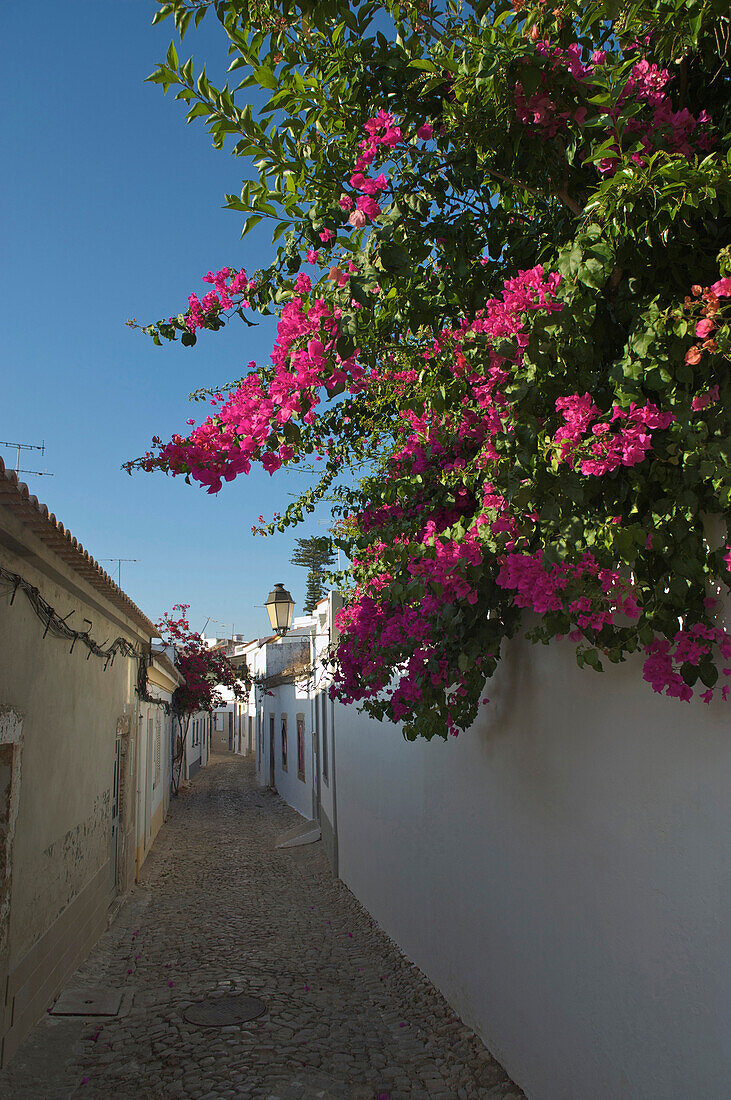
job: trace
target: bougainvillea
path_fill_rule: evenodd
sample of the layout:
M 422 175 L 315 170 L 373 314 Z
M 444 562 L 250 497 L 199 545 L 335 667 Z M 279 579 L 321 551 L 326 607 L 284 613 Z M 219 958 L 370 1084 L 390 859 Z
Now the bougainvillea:
M 244 233 L 264 217 L 275 219 L 273 263 L 249 277 L 241 261 L 204 276 L 211 290 L 190 296 L 187 311 L 144 329 L 157 343 L 179 337 L 186 346 L 248 312 L 277 313 L 278 334 L 271 358 L 225 392 L 212 391 L 213 414 L 132 464 L 184 475 L 214 493 L 258 462 L 271 474 L 285 464 L 322 460 L 317 484 L 263 529 L 283 529 L 327 498 L 338 520 L 337 533 L 351 565 L 333 670 L 332 694 L 402 723 L 407 737 L 452 733 L 471 724 L 507 639 L 526 626 L 534 642 L 566 637 L 575 643 L 578 663 L 597 669 L 639 653 L 643 676 L 654 691 L 683 700 L 727 695 L 731 644 L 716 613 L 730 586 L 728 354 L 731 347 L 730 15 L 723 0 L 608 0 L 527 7 L 519 0 L 464 0 L 464 4 L 386 0 L 176 0 L 162 4 L 157 18 L 173 15 L 180 33 L 213 10 L 227 37 L 238 87 L 218 89 L 171 50 L 152 78 L 189 105 L 188 118 L 205 117 L 217 147 L 233 137 L 235 153 L 253 159 L 260 174 L 226 203 L 246 215 Z M 258 112 L 245 99 L 254 86 L 270 94 Z
M 182 716 L 188 716 L 202 710 L 211 711 L 224 702 L 224 698 L 219 689 L 223 687 L 231 689 L 237 698 L 246 698 L 250 684 L 247 673 L 235 668 L 222 650 L 209 647 L 201 635 L 191 629 L 187 616 L 189 605 L 177 604 L 155 625 L 160 637 L 175 649 L 175 663 L 185 681 L 175 692 L 173 703 L 175 712 Z

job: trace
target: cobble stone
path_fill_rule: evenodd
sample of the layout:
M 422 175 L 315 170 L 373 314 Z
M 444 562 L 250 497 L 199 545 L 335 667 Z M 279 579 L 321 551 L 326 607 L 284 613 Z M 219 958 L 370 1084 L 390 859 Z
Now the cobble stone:
M 93 982 L 128 994 L 126 1015 L 82 1028 L 63 1059 L 30 1075 L 8 1068 L 0 1073 L 0 1094 L 6 1100 L 125 1100 L 182 1098 L 192 1100 L 446 1100 L 491 1095 L 518 1100 L 523 1095 L 420 971 L 403 956 L 341 882 L 333 878 L 320 844 L 276 850 L 276 838 L 300 819 L 279 797 L 254 786 L 252 764 L 232 755 L 217 757 L 174 802 L 143 868 L 139 884 L 70 985 Z M 182 1018 L 186 1008 L 199 1000 L 244 992 L 262 998 L 268 1013 L 243 1025 L 200 1028 Z M 30 1041 L 37 1043 L 54 1024 L 52 1016 L 40 1023 Z M 28 1058 L 18 1060 L 27 1072 Z

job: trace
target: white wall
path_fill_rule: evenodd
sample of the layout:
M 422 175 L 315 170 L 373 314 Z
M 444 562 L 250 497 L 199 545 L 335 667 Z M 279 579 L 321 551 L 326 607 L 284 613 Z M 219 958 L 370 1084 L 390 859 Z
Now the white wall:
M 310 704 L 307 693 L 290 682 L 276 687 L 271 695 L 266 695 L 263 700 L 264 720 L 264 768 L 258 770 L 265 783 L 269 783 L 269 714 L 275 713 L 275 782 L 277 791 L 285 801 L 307 819 L 312 818 L 312 770 Z M 305 714 L 305 765 L 304 780 L 298 774 L 296 714 Z M 282 768 L 282 717 L 287 714 L 287 769 Z
M 204 720 L 207 712 L 195 712 L 190 718 L 187 729 L 186 752 L 186 760 L 188 773 L 196 771 L 202 764 L 205 724 Z M 194 725 L 198 722 L 199 726 Z
M 492 700 L 472 730 L 449 742 L 404 742 L 397 728 L 365 719 L 353 708 L 335 707 L 335 733 L 339 875 L 406 953 L 432 979 L 532 1100 L 719 1100 L 728 1096 L 731 1077 L 731 954 L 730 949 L 731 713 L 723 704 L 683 703 L 654 696 L 635 663 L 600 674 L 577 670 L 571 646 L 532 647 L 516 641 L 488 692 Z

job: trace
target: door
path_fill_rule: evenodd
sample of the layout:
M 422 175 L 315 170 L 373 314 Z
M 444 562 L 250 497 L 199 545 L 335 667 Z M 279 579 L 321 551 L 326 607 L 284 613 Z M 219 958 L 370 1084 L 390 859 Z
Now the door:
M 119 893 L 119 838 L 120 816 L 120 785 L 121 763 L 121 739 L 117 737 L 115 745 L 114 767 L 111 800 L 111 828 L 110 851 L 110 904 Z
M 269 759 L 269 785 L 274 789 L 276 788 L 275 779 L 275 715 L 270 713 Z

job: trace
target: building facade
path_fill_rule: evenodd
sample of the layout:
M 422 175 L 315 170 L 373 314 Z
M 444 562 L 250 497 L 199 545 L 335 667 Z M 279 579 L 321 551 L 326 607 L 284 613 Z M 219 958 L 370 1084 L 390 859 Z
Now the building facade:
M 0 461 L 0 1039 L 4 1064 L 103 932 L 120 896 L 130 887 L 149 841 L 165 812 L 165 730 L 162 717 L 157 741 L 156 721 L 161 709 L 141 702 L 138 689 L 149 677 L 151 693 L 168 697 L 177 675 L 165 659 L 150 657 L 154 626 L 69 533 Z M 147 817 L 141 841 L 136 823 L 143 810 Z
M 407 956 L 430 978 L 526 1093 L 542 1100 L 684 1100 L 689 1096 L 726 1097 L 731 1079 L 729 909 L 731 878 L 728 837 L 731 830 L 731 746 L 727 702 L 685 703 L 654 694 L 643 679 L 641 658 L 597 673 L 579 670 L 570 642 L 535 647 L 517 637 L 508 646 L 473 728 L 449 740 L 405 742 L 398 727 L 327 699 L 327 679 L 315 660 L 308 688 L 269 680 L 269 694 L 259 694 L 258 775 L 306 818 L 317 818 L 334 870 Z M 305 743 L 310 737 L 312 769 L 299 769 L 293 722 L 304 714 Z M 334 633 L 331 610 L 318 607 L 313 625 L 313 650 Z M 717 612 L 717 623 L 729 630 L 728 601 Z
M 184 681 L 174 663 L 174 647 L 153 644 L 146 668 L 147 687 L 145 698 L 139 699 L 136 829 L 136 867 L 138 873 L 168 812 L 172 788 L 172 776 L 173 760 L 171 747 L 175 722 L 172 713 L 172 699 L 174 692 Z

